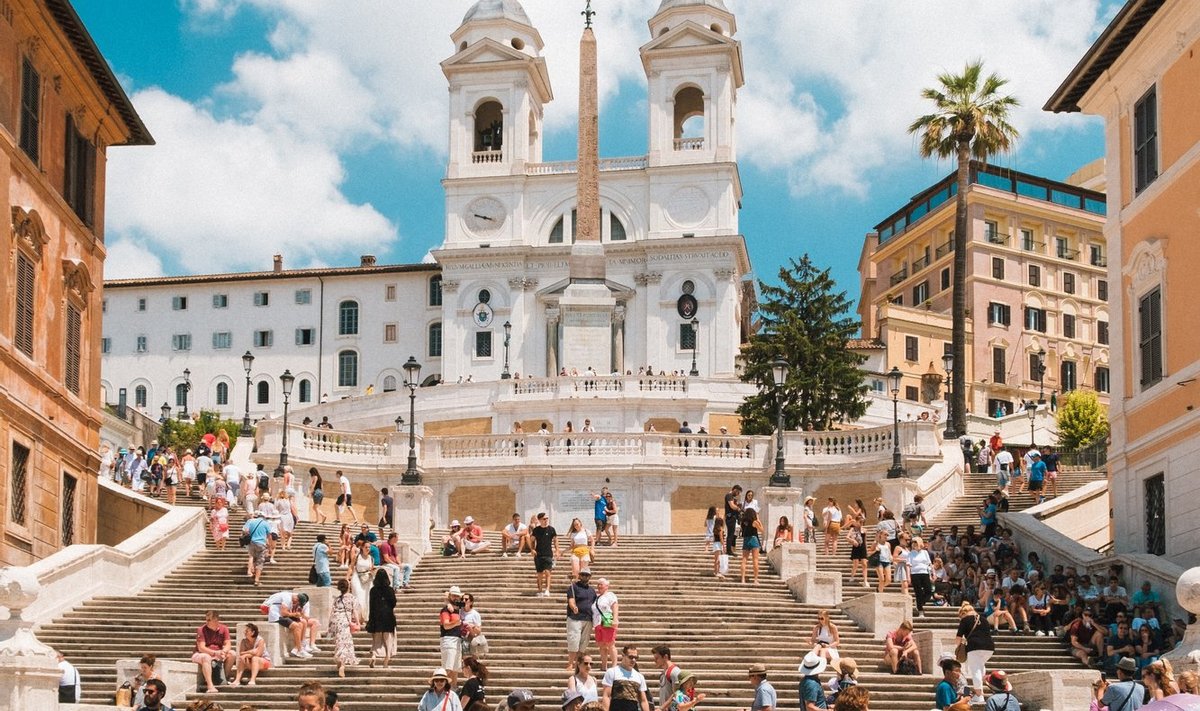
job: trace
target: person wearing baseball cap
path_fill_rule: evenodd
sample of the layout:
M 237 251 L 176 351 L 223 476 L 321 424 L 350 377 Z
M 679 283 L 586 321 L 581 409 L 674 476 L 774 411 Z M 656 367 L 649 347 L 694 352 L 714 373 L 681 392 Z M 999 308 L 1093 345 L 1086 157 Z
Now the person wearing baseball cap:
M 583 693 L 576 689 L 567 689 L 562 693 L 561 707 L 562 711 L 577 711 L 582 706 L 584 698 Z
M 449 588 L 446 594 L 446 601 L 439 613 L 440 648 L 442 665 L 441 669 L 445 670 L 449 676 L 450 687 L 454 688 L 458 672 L 462 667 L 462 628 L 461 609 L 463 605 L 462 600 L 462 590 L 455 584 Z
M 985 679 L 985 684 L 991 693 L 985 705 L 985 711 L 1021 711 L 1020 704 L 1016 696 L 1012 694 L 1012 687 L 1004 671 L 997 670 L 988 674 Z
M 535 696 L 531 690 L 523 688 L 515 689 L 507 696 L 503 706 L 509 711 L 532 711 L 536 705 Z

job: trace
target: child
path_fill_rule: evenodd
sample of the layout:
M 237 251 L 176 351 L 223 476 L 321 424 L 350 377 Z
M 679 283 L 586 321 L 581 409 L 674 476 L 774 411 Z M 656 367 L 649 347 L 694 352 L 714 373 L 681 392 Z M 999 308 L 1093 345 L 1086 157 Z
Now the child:
M 706 698 L 706 694 L 695 692 L 696 676 L 692 671 L 684 671 L 680 674 L 677 690 L 669 703 L 666 711 L 689 711 Z

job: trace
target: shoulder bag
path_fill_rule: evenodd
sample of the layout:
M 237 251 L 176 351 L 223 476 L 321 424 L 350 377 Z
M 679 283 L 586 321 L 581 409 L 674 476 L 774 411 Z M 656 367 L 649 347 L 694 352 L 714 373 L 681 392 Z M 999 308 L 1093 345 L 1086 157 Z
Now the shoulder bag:
M 955 658 L 958 662 L 963 663 L 967 660 L 967 639 L 975 630 L 978 626 L 980 618 L 977 613 L 975 623 L 965 637 L 964 635 L 964 641 L 957 644 L 955 650 Z

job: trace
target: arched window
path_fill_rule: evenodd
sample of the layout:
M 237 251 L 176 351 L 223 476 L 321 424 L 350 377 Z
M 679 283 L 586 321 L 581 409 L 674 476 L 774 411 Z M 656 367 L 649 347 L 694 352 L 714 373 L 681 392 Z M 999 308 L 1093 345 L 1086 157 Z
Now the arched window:
M 559 218 L 552 229 L 548 242 L 554 244 L 564 242 L 565 232 L 565 216 Z M 571 229 L 570 233 L 571 239 L 571 243 L 575 243 L 576 235 L 577 210 L 572 209 L 571 214 Z
M 625 227 L 615 213 L 610 213 L 610 241 L 625 241 L 627 238 Z
M 703 146 L 705 128 L 704 101 L 704 96 L 700 89 L 693 87 L 685 87 L 676 93 L 674 107 L 674 128 L 675 150 L 701 150 Z
M 476 108 L 474 125 L 475 131 L 475 152 L 502 151 L 503 135 L 503 108 L 499 102 L 493 101 L 488 101 Z
M 216 389 L 216 404 L 220 406 L 225 406 L 229 404 L 229 384 L 222 382 L 217 384 Z
M 350 299 L 339 303 L 339 335 L 357 335 L 359 331 L 359 303 Z
M 270 403 L 271 390 L 270 383 L 264 380 L 256 384 L 257 403 L 261 405 L 268 404 Z
M 428 328 L 428 357 L 442 357 L 442 323 L 437 322 L 432 324 Z
M 429 306 L 442 306 L 443 302 L 442 279 L 442 275 L 434 275 L 429 282 Z
M 397 390 L 397 382 L 395 376 L 389 375 L 383 379 L 383 392 L 392 392 Z
M 147 388 L 143 385 L 138 385 L 135 389 L 135 406 L 143 408 L 147 406 L 148 395 Z
M 312 401 L 312 382 L 308 379 L 301 379 L 299 382 L 299 402 L 304 403 L 308 403 Z
M 358 369 L 359 361 L 357 352 L 352 350 L 345 350 L 338 353 L 338 387 L 357 387 L 358 383 Z
M 178 383 L 175 388 L 175 405 L 178 407 L 185 407 L 187 404 L 188 386 L 184 383 Z

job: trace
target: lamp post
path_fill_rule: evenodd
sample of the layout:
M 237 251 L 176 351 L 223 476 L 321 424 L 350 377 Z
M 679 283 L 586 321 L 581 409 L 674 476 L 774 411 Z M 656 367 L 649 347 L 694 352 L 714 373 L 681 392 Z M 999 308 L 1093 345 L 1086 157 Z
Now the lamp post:
M 279 465 L 280 475 L 282 475 L 282 468 L 288 464 L 288 411 L 289 401 L 295 378 L 287 368 L 280 378 L 283 395 L 283 429 L 282 442 Z
M 164 402 L 160 410 L 161 415 L 160 420 L 160 424 L 165 425 L 169 420 L 171 415 L 172 409 L 168 402 Z
M 415 438 L 415 393 L 418 386 L 418 382 L 421 366 L 411 355 L 403 366 L 406 376 L 405 386 L 410 390 L 409 446 L 407 467 L 402 477 L 401 483 L 405 485 L 420 485 L 421 478 L 416 465 Z
M 1029 401 L 1026 406 L 1026 412 L 1029 420 L 1031 439 L 1031 448 L 1036 448 L 1034 430 L 1037 406 L 1033 401 Z
M 692 333 L 693 347 L 691 368 L 689 372 L 689 376 L 696 377 L 700 375 L 697 367 L 697 358 L 698 336 L 699 321 L 698 318 L 693 318 L 691 322 L 692 328 Z
M 242 357 L 243 368 L 246 374 L 245 397 L 245 409 L 243 421 L 240 434 L 243 436 L 248 436 L 252 434 L 249 410 L 250 403 L 251 373 L 252 368 L 255 357 L 250 351 L 246 351 Z
M 902 375 L 898 367 L 894 366 L 887 375 L 893 398 L 893 459 L 891 468 L 887 471 L 887 478 L 900 478 L 904 476 L 899 445 L 898 414 L 898 397 Z
M 398 415 L 394 421 L 396 428 L 396 432 L 400 433 L 403 432 L 404 419 L 402 415 Z
M 189 412 L 189 396 L 191 388 L 190 375 L 190 369 L 185 368 L 183 372 L 184 380 L 184 396 L 179 415 L 179 420 L 186 420 Z
M 512 325 L 508 320 L 503 324 L 504 334 L 504 364 L 501 379 L 511 379 L 511 374 L 509 368 L 509 349 Z
M 772 363 L 772 376 L 776 389 L 777 419 L 777 441 L 776 446 L 775 469 L 770 479 L 769 485 L 779 487 L 790 487 L 791 483 L 790 476 L 786 473 L 784 455 L 784 427 L 782 407 L 783 403 L 783 389 L 789 370 L 789 363 L 781 357 L 777 357 Z
M 1037 375 L 1039 383 L 1039 393 L 1038 404 L 1045 404 L 1044 389 L 1045 361 L 1046 352 L 1045 352 L 1044 348 L 1038 351 Z
M 944 439 L 954 438 L 956 434 L 953 429 L 953 399 L 951 395 L 953 382 L 952 375 L 953 366 L 954 362 L 952 353 L 945 353 L 942 358 L 946 377 L 946 394 L 947 410 L 946 427 L 943 434 Z

